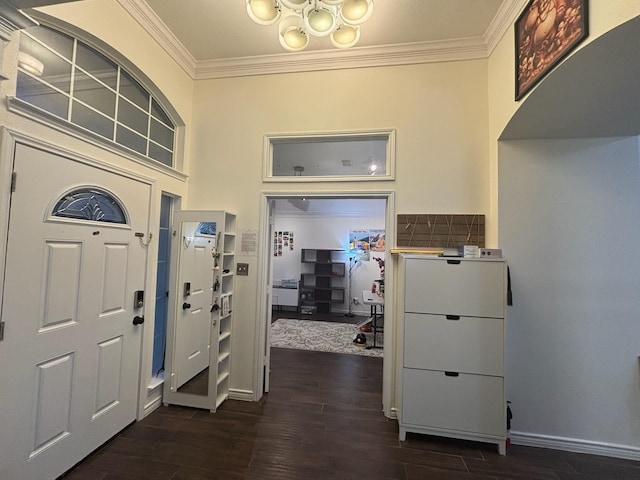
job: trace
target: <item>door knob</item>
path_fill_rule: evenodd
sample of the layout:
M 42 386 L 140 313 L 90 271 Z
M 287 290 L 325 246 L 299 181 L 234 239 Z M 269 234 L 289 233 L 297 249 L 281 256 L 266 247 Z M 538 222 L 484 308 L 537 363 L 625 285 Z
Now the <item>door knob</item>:
M 139 325 L 143 323 L 144 323 L 144 317 L 142 316 L 135 316 L 133 319 L 133 325 Z
M 186 302 L 184 302 L 182 307 L 183 309 L 184 310 L 189 309 L 191 308 L 191 304 Z

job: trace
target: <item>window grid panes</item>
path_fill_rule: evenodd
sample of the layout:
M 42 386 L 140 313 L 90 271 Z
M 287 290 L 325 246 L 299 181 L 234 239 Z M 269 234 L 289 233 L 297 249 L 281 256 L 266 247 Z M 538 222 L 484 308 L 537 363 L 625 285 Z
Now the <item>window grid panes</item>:
M 25 30 L 21 36 L 19 68 L 16 96 L 20 99 L 83 128 L 168 166 L 173 166 L 174 156 L 175 126 L 158 102 L 145 88 L 120 66 L 93 48 L 76 39 L 45 26 L 37 26 Z

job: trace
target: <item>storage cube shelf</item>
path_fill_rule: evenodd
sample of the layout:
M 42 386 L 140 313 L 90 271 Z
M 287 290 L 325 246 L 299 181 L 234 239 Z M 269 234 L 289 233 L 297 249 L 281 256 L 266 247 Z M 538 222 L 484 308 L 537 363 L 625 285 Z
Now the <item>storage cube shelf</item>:
M 506 406 L 504 372 L 504 357 L 506 333 L 506 264 L 505 260 L 464 259 L 402 254 L 400 258 L 401 305 L 402 317 L 400 328 L 403 345 L 403 360 L 399 374 L 402 385 L 399 417 L 400 439 L 404 441 L 407 432 L 412 432 L 494 443 L 498 445 L 499 452 L 504 455 L 506 451 Z
M 345 271 L 345 263 L 337 259 L 339 253 L 344 251 L 339 249 L 301 249 L 301 256 L 302 269 L 299 290 L 299 307 L 301 313 L 329 313 L 333 304 L 343 304 L 345 300 L 345 289 L 344 285 Z

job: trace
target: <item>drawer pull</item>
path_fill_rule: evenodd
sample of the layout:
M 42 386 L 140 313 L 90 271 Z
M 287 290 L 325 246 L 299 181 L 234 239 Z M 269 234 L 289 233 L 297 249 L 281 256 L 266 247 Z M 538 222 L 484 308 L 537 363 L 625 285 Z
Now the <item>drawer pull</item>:
M 449 320 L 460 320 L 460 316 L 458 315 L 446 315 L 446 319 Z
M 461 264 L 461 260 L 448 259 L 446 264 L 455 265 Z
M 457 377 L 459 376 L 459 372 L 445 371 L 445 376 L 450 377 Z

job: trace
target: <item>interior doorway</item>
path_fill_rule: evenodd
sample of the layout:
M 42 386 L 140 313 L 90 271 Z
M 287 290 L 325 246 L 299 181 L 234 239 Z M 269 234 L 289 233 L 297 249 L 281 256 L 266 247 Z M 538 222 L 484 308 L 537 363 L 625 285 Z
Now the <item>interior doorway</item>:
M 288 193 L 263 194 L 263 257 L 259 284 L 264 287 L 261 315 L 260 355 L 265 359 L 261 371 L 257 372 L 259 391 L 268 393 L 270 368 L 271 326 L 274 316 L 281 319 L 289 313 L 294 317 L 326 320 L 328 315 L 342 325 L 351 323 L 350 333 L 356 331 L 355 324 L 348 315 L 352 313 L 362 319 L 370 317 L 370 306 L 361 301 L 364 288 L 370 290 L 374 279 L 379 279 L 381 274 L 379 263 L 372 257 L 390 258 L 387 245 L 379 244 L 377 252 L 361 252 L 360 257 L 350 250 L 353 232 L 374 231 L 384 237 L 394 235 L 392 218 L 393 206 L 393 192 L 381 192 L 361 194 L 347 193 Z M 305 265 L 302 261 L 302 250 L 332 250 L 332 261 L 345 265 L 332 272 L 344 278 L 338 279 L 338 298 L 333 298 L 328 312 L 321 315 L 313 310 L 307 314 L 300 314 L 300 283 Z M 391 416 L 391 400 L 393 333 L 393 321 L 389 315 L 388 328 L 378 334 L 386 348 L 379 350 L 383 357 L 383 407 L 387 416 Z M 294 294 L 281 288 L 283 282 L 296 285 L 298 289 Z M 348 274 L 351 268 L 351 280 Z

